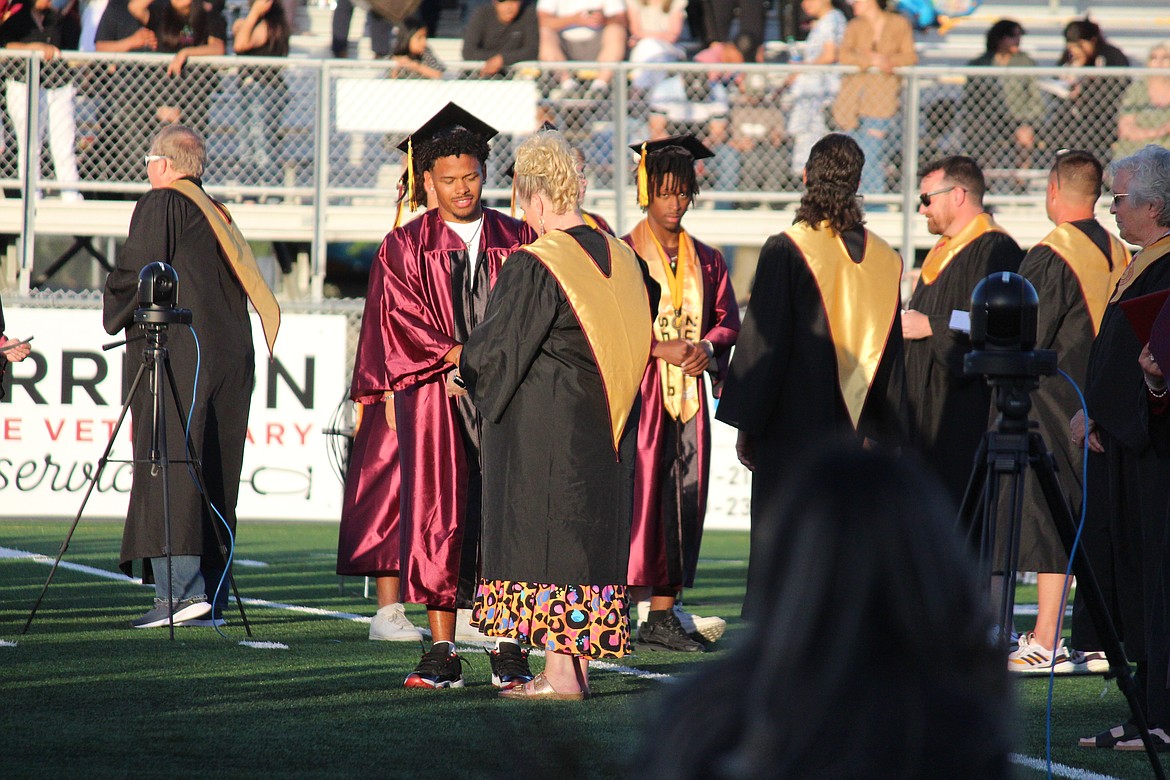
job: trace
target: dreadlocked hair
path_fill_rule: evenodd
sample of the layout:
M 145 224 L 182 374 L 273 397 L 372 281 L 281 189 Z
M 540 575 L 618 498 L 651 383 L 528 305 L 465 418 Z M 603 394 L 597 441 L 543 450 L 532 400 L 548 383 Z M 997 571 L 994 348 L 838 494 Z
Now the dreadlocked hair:
M 695 160 L 689 153 L 677 147 L 667 147 L 662 150 L 647 154 L 646 162 L 649 196 L 652 201 L 657 194 L 661 186 L 668 178 L 672 180 L 675 192 L 685 195 L 692 199 L 698 195 L 699 187 L 694 166 Z
M 489 154 L 489 146 L 486 140 L 462 127 L 457 127 L 420 145 L 415 151 L 417 159 L 417 172 L 429 172 L 433 170 L 436 161 L 441 158 L 468 155 L 476 158 L 483 166 Z
M 794 222 L 804 222 L 814 227 L 827 220 L 832 230 L 839 234 L 864 224 L 864 216 L 857 195 L 865 156 L 857 144 L 850 136 L 834 133 L 825 136 L 813 146 L 805 170 L 807 186 L 795 215 Z

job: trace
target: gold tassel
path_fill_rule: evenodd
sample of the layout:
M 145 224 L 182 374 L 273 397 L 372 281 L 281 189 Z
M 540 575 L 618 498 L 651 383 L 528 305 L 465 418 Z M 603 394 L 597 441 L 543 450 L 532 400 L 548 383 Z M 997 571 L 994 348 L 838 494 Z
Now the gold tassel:
M 413 159 L 413 146 L 412 139 L 408 139 L 408 146 L 406 158 L 407 173 L 407 194 L 409 207 L 412 212 L 416 210 L 419 205 L 415 198 L 415 177 Z
M 394 221 L 393 228 L 396 229 L 401 226 L 403 213 L 403 200 L 399 198 L 396 208 L 396 215 Z
M 515 175 L 513 175 L 512 184 L 512 188 L 510 210 L 510 215 L 514 220 L 516 217 L 516 184 Z
M 640 156 L 637 171 L 637 195 L 639 208 L 647 208 L 649 204 L 648 181 L 648 176 L 646 166 L 646 141 L 641 145 Z

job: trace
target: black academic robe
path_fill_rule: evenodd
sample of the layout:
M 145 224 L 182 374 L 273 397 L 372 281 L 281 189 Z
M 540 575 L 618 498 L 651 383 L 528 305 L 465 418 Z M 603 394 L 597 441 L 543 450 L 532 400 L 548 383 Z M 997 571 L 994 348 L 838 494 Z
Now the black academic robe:
M 1113 618 L 1124 639 L 1128 659 L 1142 662 L 1170 646 L 1165 615 L 1167 595 L 1162 575 L 1166 554 L 1167 503 L 1170 498 L 1170 460 L 1159 458 L 1150 441 L 1144 379 L 1138 360 L 1142 345 L 1119 303 L 1170 288 L 1170 255 L 1159 258 L 1142 270 L 1116 301 L 1106 308 L 1097 337 L 1091 347 L 1084 390 L 1089 419 L 1093 420 L 1105 453 L 1091 453 L 1088 467 L 1089 493 L 1083 545 L 1103 589 Z M 1095 648 L 1095 635 L 1079 598 L 1073 621 L 1073 647 Z
M 538 259 L 521 249 L 507 258 L 490 297 L 486 318 L 472 333 L 462 352 L 460 372 L 484 421 L 482 437 L 483 475 L 482 578 L 489 579 L 551 584 L 622 584 L 626 583 L 640 402 L 636 400 L 615 452 L 605 390 L 590 344 L 556 279 Z M 568 230 L 606 273 L 610 262 L 603 235 L 586 226 Z M 658 291 L 655 284 L 650 300 L 657 301 Z
M 1090 351 L 1096 332 L 1082 285 L 1076 273 L 1055 249 L 1045 244 L 1038 244 L 1027 251 L 1018 272 L 1032 283 L 1038 297 L 1036 349 L 1055 350 L 1059 368 L 1071 377 L 1078 387 L 1084 386 Z M 1082 450 L 1072 445 L 1069 434 L 1069 421 L 1081 407 L 1078 391 L 1063 377 L 1057 374 L 1041 377 L 1038 388 L 1031 395 L 1033 403 L 1031 418 L 1039 423 L 1039 430 L 1053 456 L 1062 490 L 1074 517 L 1078 517 L 1082 498 Z M 1034 472 L 1029 469 L 1020 528 L 1020 544 L 1016 567 L 1018 571 L 1066 572 L 1067 556 Z M 1094 219 L 1070 223 L 1091 239 L 1101 252 L 1081 261 L 1097 273 L 1108 276 L 1112 270 L 1109 233 Z
M 148 263 L 159 261 L 172 265 L 178 274 L 178 305 L 192 311 L 192 326 L 169 325 L 166 330 L 166 344 L 183 411 L 191 410 L 189 437 L 195 456 L 200 458 L 210 500 L 234 530 L 254 368 L 254 353 L 246 294 L 221 252 L 210 224 L 195 203 L 171 188 L 149 190 L 137 203 L 131 220 L 128 238 L 106 283 L 104 297 L 104 326 L 111 335 L 123 330 L 129 339 L 143 335 L 142 326 L 133 324 L 139 272 Z M 205 567 L 220 562 L 212 520 L 186 464 L 173 464 L 169 469 L 170 532 L 173 555 L 204 555 Z M 132 561 L 164 555 L 162 474 L 152 476 L 150 464 L 136 464 L 120 558 L 122 569 L 129 572 Z M 135 460 L 146 459 L 149 453 L 152 403 L 146 374 L 131 401 Z M 171 460 L 184 459 L 184 421 L 177 412 L 169 389 L 164 393 L 167 454 Z M 124 393 L 128 390 L 142 363 L 145 339 L 129 342 L 124 357 Z M 192 406 L 192 391 L 196 381 L 196 345 L 192 330 L 198 335 L 199 363 L 197 392 Z
M 1017 271 L 1024 252 L 1008 234 L 990 230 L 981 234 L 959 251 L 930 285 L 920 280 L 906 308 L 928 315 L 933 335 L 926 338 L 907 341 L 905 345 L 906 382 L 912 417 L 912 437 L 926 463 L 932 467 L 958 505 L 973 469 L 973 460 L 983 434 L 987 431 L 991 397 L 990 389 L 981 375 L 965 376 L 963 369 L 964 356 L 971 350 L 969 335 L 950 329 L 952 311 L 969 312 L 973 288 L 987 276 L 998 271 Z
M 4 399 L 6 392 L 6 373 L 9 362 L 5 356 L 0 352 L 0 399 Z M 5 325 L 2 301 L 0 301 L 0 335 L 4 334 L 5 330 Z
M 747 310 L 715 416 L 751 438 L 753 451 L 751 551 L 748 588 L 764 562 L 755 559 L 767 550 L 766 541 L 787 471 L 804 457 L 809 448 L 835 436 L 871 439 L 883 445 L 899 446 L 904 440 L 906 400 L 903 378 L 903 348 L 900 314 L 895 310 L 884 351 L 855 429 L 841 392 L 836 353 L 820 288 L 801 252 L 786 234 L 773 235 L 762 249 Z M 842 256 L 842 262 L 853 262 L 862 255 L 861 229 L 845 234 L 851 257 Z

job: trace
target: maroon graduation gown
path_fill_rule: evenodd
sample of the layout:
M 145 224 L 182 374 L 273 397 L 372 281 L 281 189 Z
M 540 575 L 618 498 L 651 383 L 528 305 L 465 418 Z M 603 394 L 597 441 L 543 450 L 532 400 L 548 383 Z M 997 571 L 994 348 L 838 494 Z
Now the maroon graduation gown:
M 641 385 L 642 413 L 639 421 L 637 466 L 635 476 L 635 503 L 627 584 L 653 586 L 676 585 L 693 586 L 707 501 L 710 464 L 710 417 L 705 390 L 699 394 L 700 412 L 679 431 L 696 440 L 686 449 L 696 456 L 669 468 L 667 426 L 676 424 L 666 412 L 662 396 L 662 382 L 657 359 L 651 358 Z M 708 340 L 714 348 L 713 393 L 717 398 L 740 327 L 739 311 L 726 264 L 720 252 L 692 238 L 702 275 L 703 312 L 699 338 Z M 682 500 L 662 501 L 673 490 Z M 674 509 L 670 517 L 663 516 L 666 505 Z M 630 234 L 622 238 L 633 247 Z
M 382 304 L 377 318 L 366 317 L 361 329 L 377 328 L 380 338 L 378 351 L 356 357 L 351 395 L 356 400 L 370 402 L 389 390 L 394 392 L 401 471 L 401 600 L 453 609 L 461 581 L 474 584 L 475 544 L 464 550 L 465 530 L 478 530 L 479 516 L 470 517 L 469 505 L 478 508 L 479 495 L 469 496 L 468 441 L 459 402 L 446 396 L 445 377 L 451 367 L 442 358 L 461 341 L 459 331 L 468 324 L 456 304 L 452 261 L 466 252 L 462 240 L 446 226 L 435 209 L 387 235 L 372 270 L 370 290 L 379 286 Z M 486 264 L 490 284 L 494 285 L 501 262 L 512 249 L 536 236 L 520 222 L 485 208 L 479 262 Z

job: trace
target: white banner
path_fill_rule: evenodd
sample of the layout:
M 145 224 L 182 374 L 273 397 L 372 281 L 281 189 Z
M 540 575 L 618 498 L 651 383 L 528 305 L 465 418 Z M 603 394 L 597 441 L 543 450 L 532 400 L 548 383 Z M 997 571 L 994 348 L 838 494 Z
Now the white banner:
M 74 516 L 121 411 L 122 347 L 103 353 L 101 346 L 117 339 L 104 333 L 100 310 L 13 309 L 5 309 L 9 338 L 34 336 L 32 356 L 10 367 L 9 396 L 0 403 L 0 517 Z M 346 392 L 349 377 L 345 362 L 346 320 L 344 315 L 284 314 L 273 361 L 268 361 L 259 321 L 253 316 L 252 328 L 257 358 L 238 508 L 239 518 L 338 520 L 343 490 L 329 462 L 325 429 L 336 406 Z M 87 505 L 86 517 L 125 516 L 131 480 L 131 465 L 111 462 L 106 466 Z M 110 459 L 130 460 L 129 415 L 120 430 Z
M 714 418 L 715 402 L 708 393 L 709 407 L 712 411 L 711 418 L 712 450 L 707 510 L 704 529 L 745 530 L 750 529 L 751 473 L 739 462 L 736 450 L 737 430 Z

